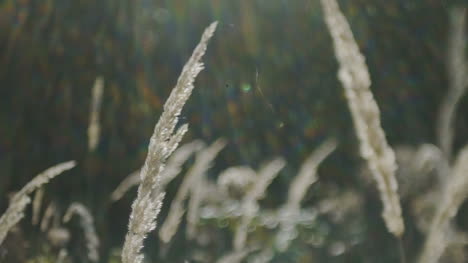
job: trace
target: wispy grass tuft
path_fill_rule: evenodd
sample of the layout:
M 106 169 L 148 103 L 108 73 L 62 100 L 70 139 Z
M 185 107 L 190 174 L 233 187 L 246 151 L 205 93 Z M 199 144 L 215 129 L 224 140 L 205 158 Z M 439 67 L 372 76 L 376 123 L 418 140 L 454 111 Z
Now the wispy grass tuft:
M 91 262 L 99 262 L 99 239 L 95 229 L 94 221 L 93 217 L 88 209 L 83 204 L 75 202 L 70 205 L 65 214 L 63 218 L 63 222 L 69 222 L 74 214 L 79 215 L 80 219 L 80 225 L 84 232 L 85 237 L 86 241 L 86 245 L 88 252 L 88 257 Z
M 24 216 L 24 211 L 26 207 L 31 201 L 29 195 L 35 190 L 43 185 L 47 183 L 56 176 L 74 167 L 77 164 L 73 161 L 70 161 L 62 163 L 49 168 L 34 178 L 28 183 L 17 193 L 13 197 L 6 212 L 0 217 L 0 246 L 4 240 L 11 228 L 15 226 Z
M 439 115 L 438 132 L 439 145 L 443 154 L 443 163 L 449 166 L 440 175 L 440 180 L 443 185 L 439 197 L 441 201 L 435 209 L 435 213 L 432 219 L 422 251 L 419 258 L 419 262 L 430 263 L 439 262 L 445 250 L 458 239 L 461 234 L 455 231 L 452 222 L 464 200 L 468 197 L 468 144 L 458 153 L 456 161 L 452 164 L 454 128 L 454 123 L 456 115 L 456 107 L 465 93 L 468 85 L 468 67 L 465 50 L 467 42 L 466 27 L 467 13 L 466 8 L 453 7 L 450 11 L 450 22 L 448 50 L 448 71 L 450 84 L 450 88 L 447 95 L 442 103 Z
M 317 181 L 317 170 L 319 165 L 336 149 L 337 145 L 336 141 L 332 139 L 329 139 L 322 144 L 304 161 L 298 174 L 293 180 L 289 188 L 287 201 L 281 209 L 284 215 L 280 221 L 280 228 L 278 233 L 276 236 L 276 243 L 279 250 L 284 252 L 289 246 L 291 241 L 295 238 L 296 228 L 296 220 L 299 216 L 301 211 L 301 202 L 304 198 L 310 186 Z
M 286 161 L 282 158 L 276 158 L 265 165 L 261 169 L 257 176 L 256 181 L 250 190 L 247 192 L 242 201 L 242 216 L 239 224 L 236 229 L 233 242 L 235 251 L 241 251 L 245 249 L 247 240 L 248 230 L 249 225 L 255 216 L 259 209 L 258 201 L 263 198 L 268 187 L 273 180 L 284 167 L 286 165 Z
M 199 212 L 200 206 L 205 196 L 204 187 L 207 183 L 207 178 L 206 173 L 213 164 L 214 159 L 219 153 L 226 145 L 226 141 L 223 139 L 218 139 L 207 148 L 198 152 L 196 158 L 194 165 L 190 170 L 189 173 L 196 174 L 191 187 L 191 195 L 188 206 L 187 219 L 187 235 L 188 239 L 193 239 L 196 234 L 196 226 L 200 217 Z
M 46 208 L 41 220 L 40 226 L 40 230 L 43 232 L 47 231 L 47 229 L 49 229 L 51 222 L 54 216 L 58 215 L 58 213 L 55 202 L 52 201 Z
M 188 220 L 187 235 L 191 238 L 193 237 L 195 230 L 195 224 L 198 218 L 198 214 L 199 202 L 201 202 L 198 190 L 199 187 L 203 187 L 204 186 L 199 184 L 204 181 L 203 178 L 204 173 L 210 168 L 214 159 L 223 148 L 225 147 L 226 143 L 223 139 L 218 139 L 208 147 L 197 152 L 195 163 L 188 171 L 173 201 L 172 201 L 168 216 L 160 230 L 159 235 L 162 241 L 166 243 L 170 241 L 176 232 L 182 217 L 185 211 L 184 208 L 184 203 L 191 193 L 189 205 Z
M 459 153 L 450 176 L 447 179 L 445 187 L 442 193 L 440 202 L 433 217 L 427 238 L 418 262 L 423 263 L 433 263 L 438 262 L 448 244 L 449 244 L 454 235 L 452 234 L 451 227 L 451 221 L 456 215 L 460 206 L 468 196 L 468 144 Z
M 404 225 L 398 192 L 398 186 L 395 176 L 395 172 L 397 167 L 394 153 L 392 149 L 388 144 L 383 130 L 381 126 L 380 115 L 379 109 L 370 89 L 371 82 L 368 69 L 364 57 L 360 52 L 349 25 L 345 17 L 340 10 L 336 0 L 321 0 L 326 23 L 333 39 L 335 54 L 340 67 L 338 77 L 344 88 L 347 101 L 349 105 L 355 128 L 360 144 L 360 151 L 361 155 L 367 162 L 367 164 L 377 184 L 384 207 L 383 215 L 388 231 L 398 237 L 401 237 L 404 231 Z
M 452 8 L 449 15 L 450 21 L 448 51 L 448 59 L 447 63 L 450 88 L 446 96 L 443 101 L 439 112 L 437 129 L 437 133 L 439 141 L 439 145 L 448 162 L 450 162 L 452 157 L 452 149 L 454 134 L 454 125 L 457 107 L 461 99 L 466 92 L 468 85 L 468 64 L 466 58 L 466 46 L 467 42 L 466 27 L 466 8 Z
M 172 154 L 168 160 L 160 179 L 161 188 L 163 189 L 179 174 L 182 169 L 183 164 L 192 156 L 192 154 L 202 149 L 204 143 L 200 140 L 195 140 L 192 142 L 188 143 L 181 146 Z M 114 202 L 120 200 L 130 188 L 139 185 L 140 181 L 140 170 L 139 170 L 132 173 L 126 178 L 121 182 L 111 195 L 111 201 Z
M 164 106 L 164 110 L 157 124 L 151 137 L 148 149 L 148 154 L 140 173 L 141 181 L 138 188 L 138 194 L 132 206 L 129 223 L 129 229 L 126 236 L 122 252 L 122 263 L 141 263 L 145 257 L 140 253 L 143 246 L 143 242 L 149 232 L 153 230 L 156 226 L 156 219 L 161 208 L 164 195 L 160 188 L 160 178 L 167 160 L 176 148 L 188 128 L 187 124 L 182 125 L 176 132 L 175 129 L 179 116 L 183 107 L 190 96 L 194 87 L 194 81 L 199 72 L 203 69 L 203 64 L 201 60 L 206 50 L 208 42 L 213 35 L 218 22 L 214 22 L 205 30 L 198 45 L 193 52 L 191 57 L 185 65 L 175 87 L 174 88 Z

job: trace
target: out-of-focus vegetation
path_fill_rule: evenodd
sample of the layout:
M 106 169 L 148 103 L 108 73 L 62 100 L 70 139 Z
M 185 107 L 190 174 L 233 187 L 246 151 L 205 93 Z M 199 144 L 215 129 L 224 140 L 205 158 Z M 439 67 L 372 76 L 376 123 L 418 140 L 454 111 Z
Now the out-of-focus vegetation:
M 199 138 L 209 143 L 222 136 L 228 142 L 208 171 L 207 178 L 215 181 L 222 170 L 231 166 L 248 165 L 259 171 L 261 162 L 283 155 L 287 163 L 268 189 L 268 194 L 259 203 L 266 211 L 253 221 L 255 238 L 273 248 L 274 236 L 266 225 L 271 212 L 285 202 L 289 185 L 305 158 L 327 138 L 334 137 L 339 143 L 338 149 L 319 168 L 319 180 L 309 189 L 302 204 L 317 216 L 312 224 L 306 224 L 286 251 L 277 251 L 272 262 L 396 262 L 399 258 L 398 242 L 386 230 L 381 215 L 381 204 L 374 186 L 363 175 L 357 142 L 343 92 L 336 77 L 337 65 L 319 1 L 215 0 L 136 1 L 0 0 L 0 212 L 6 210 L 9 201 L 6 197 L 21 188 L 39 171 L 65 160 L 74 159 L 79 165 L 69 174 L 58 178 L 44 189 L 43 214 L 51 203 L 56 215 L 63 215 L 71 202 L 81 202 L 91 210 L 100 240 L 100 262 L 116 262 L 127 228 L 130 205 L 136 194 L 133 189 L 117 202 L 109 202 L 111 193 L 128 174 L 140 168 L 146 155 L 149 135 L 168 95 L 205 26 L 215 20 L 219 21 L 217 32 L 204 59 L 206 68 L 197 80 L 197 87 L 181 115 L 191 128 L 183 142 Z M 393 1 L 368 1 L 353 0 L 340 2 L 369 68 L 372 81 L 371 89 L 380 107 L 383 126 L 390 146 L 406 145 L 401 149 L 412 158 L 421 143 L 437 143 L 436 130 L 438 109 L 449 87 L 449 76 L 446 69 L 449 9 L 461 2 L 441 0 Z M 204 213 L 200 225 L 206 235 L 192 241 L 185 238 L 185 220 L 170 245 L 163 245 L 155 234 L 149 238 L 145 250 L 150 261 L 166 262 L 201 261 L 218 258 L 231 250 L 233 231 L 239 222 L 226 215 L 231 211 L 216 210 L 219 216 Z M 69 256 L 76 262 L 86 262 L 86 248 L 82 231 L 74 220 L 66 224 L 73 237 L 64 245 L 51 233 L 30 224 L 31 211 L 0 248 L 0 262 L 49 262 L 47 258 L 55 259 L 62 247 L 68 248 Z M 406 230 L 402 240 L 408 259 L 415 258 L 424 238 L 414 218 L 426 211 L 412 203 L 424 189 L 433 186 L 433 181 L 428 180 L 416 186 L 399 186 L 408 190 L 409 199 L 402 198 Z M 105 80 L 100 116 L 100 140 L 94 152 L 88 150 L 88 128 L 93 84 L 98 76 Z M 468 105 L 465 97 L 460 101 L 455 127 L 454 152 L 458 151 L 466 142 Z M 178 175 L 170 184 L 159 222 L 163 222 L 183 177 Z M 456 219 L 458 229 L 466 230 L 467 209 L 463 206 Z M 50 225 L 63 228 L 60 218 L 54 218 Z M 404 175 L 415 176 L 410 168 L 401 171 Z M 187 173 L 188 164 L 180 175 Z

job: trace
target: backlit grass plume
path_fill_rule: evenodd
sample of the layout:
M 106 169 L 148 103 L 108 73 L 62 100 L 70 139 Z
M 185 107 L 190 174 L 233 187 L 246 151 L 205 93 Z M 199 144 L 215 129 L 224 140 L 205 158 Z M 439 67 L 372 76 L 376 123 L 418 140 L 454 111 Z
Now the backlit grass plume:
M 365 159 L 370 170 L 377 184 L 384 207 L 383 215 L 388 231 L 398 237 L 402 235 L 404 231 L 404 225 L 401 213 L 401 208 L 399 198 L 397 191 L 398 186 L 395 176 L 395 171 L 397 167 L 393 150 L 389 146 L 386 140 L 384 131 L 381 126 L 379 109 L 370 89 L 371 82 L 364 56 L 360 52 L 349 25 L 345 17 L 340 11 L 336 0 L 321 0 L 322 6 L 324 11 L 325 21 L 331 34 L 334 46 L 335 55 L 338 61 L 340 67 L 338 77 L 344 88 L 346 97 L 351 113 L 354 125 L 360 144 L 360 154 Z
M 160 189 L 160 176 L 163 171 L 167 159 L 177 147 L 181 139 L 188 129 L 187 124 L 182 125 L 178 130 L 174 132 L 180 114 L 183 107 L 190 96 L 194 87 L 193 83 L 199 72 L 204 68 L 201 59 L 206 50 L 208 41 L 213 35 L 218 22 L 214 22 L 205 30 L 198 45 L 193 52 L 191 57 L 185 65 L 175 87 L 174 88 L 164 106 L 164 110 L 155 128 L 149 144 L 147 157 L 140 173 L 141 182 L 138 188 L 138 194 L 136 199 L 132 205 L 132 210 L 130 215 L 129 226 L 122 252 L 122 263 L 138 263 L 142 262 L 144 257 L 140 252 L 143 246 L 143 242 L 149 232 L 153 230 L 156 226 L 156 219 L 161 207 L 164 196 L 164 194 Z
M 77 164 L 73 161 L 69 161 L 67 162 L 61 163 L 49 168 L 35 177 L 28 183 L 18 192 L 14 195 L 10 202 L 9 206 L 7 210 L 0 218 L 0 246 L 11 228 L 13 228 L 24 216 L 24 211 L 26 207 L 31 201 L 29 195 L 35 190 L 43 185 L 47 183 L 53 178 L 61 173 L 74 167 Z

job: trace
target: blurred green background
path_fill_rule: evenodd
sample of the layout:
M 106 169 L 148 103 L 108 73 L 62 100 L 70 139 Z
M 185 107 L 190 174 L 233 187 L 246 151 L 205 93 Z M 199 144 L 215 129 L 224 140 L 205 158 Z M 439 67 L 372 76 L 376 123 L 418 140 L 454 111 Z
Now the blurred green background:
M 334 136 L 339 142 L 338 151 L 328 159 L 320 170 L 320 181 L 310 191 L 305 204 L 313 206 L 332 186 L 341 191 L 354 188 L 365 196 L 365 212 L 359 226 L 362 241 L 340 256 L 331 256 L 326 249 L 299 245 L 275 258 L 276 262 L 334 262 L 397 262 L 399 244 L 387 233 L 380 215 L 380 202 L 374 190 L 366 185 L 358 175 L 360 160 L 348 108 L 336 76 L 337 70 L 331 39 L 324 23 L 319 0 L 174 0 L 170 1 L 138 0 L 0 0 L 0 197 L 0 211 L 4 211 L 8 202 L 7 195 L 18 189 L 39 172 L 59 162 L 74 159 L 80 164 L 70 173 L 59 177 L 46 187 L 46 200 L 56 200 L 63 209 L 72 201 L 82 201 L 93 210 L 101 243 L 102 262 L 107 262 L 112 250 L 122 246 L 134 191 L 117 203 L 110 205 L 107 199 L 119 182 L 143 163 L 150 135 L 170 91 L 205 27 L 216 19 L 220 23 L 204 59 L 206 68 L 197 79 L 194 92 L 184 110 L 182 120 L 190 125 L 184 142 L 199 138 L 211 142 L 222 136 L 229 142 L 217 159 L 209 175 L 214 177 L 226 167 L 243 164 L 257 168 L 261 162 L 280 155 L 289 163 L 269 189 L 269 194 L 262 204 L 266 207 L 275 207 L 284 200 L 288 185 L 306 156 L 323 140 Z M 346 0 L 339 3 L 370 66 L 372 90 L 381 110 L 382 122 L 390 145 L 434 143 L 437 109 L 448 88 L 447 75 L 445 71 L 449 6 L 463 2 L 443 0 Z M 87 131 L 92 85 L 97 76 L 102 76 L 105 81 L 101 118 L 101 140 L 95 153 L 87 152 Z M 164 262 L 183 262 L 195 245 L 179 236 L 171 246 Z M 464 143 L 468 129 L 468 103 L 466 97 L 461 103 L 456 124 L 456 150 Z M 28 257 L 44 250 L 37 230 L 23 222 Z M 420 246 L 421 236 L 409 220 L 404 242 L 410 258 Z M 155 260 L 162 256 L 155 236 L 149 239 L 146 251 Z M 211 252 L 218 256 L 229 250 L 230 240 L 224 236 Z M 330 226 L 330 240 L 343 239 L 339 226 Z M 170 187 L 167 200 L 171 200 L 178 183 Z M 468 212 L 458 216 L 467 220 Z

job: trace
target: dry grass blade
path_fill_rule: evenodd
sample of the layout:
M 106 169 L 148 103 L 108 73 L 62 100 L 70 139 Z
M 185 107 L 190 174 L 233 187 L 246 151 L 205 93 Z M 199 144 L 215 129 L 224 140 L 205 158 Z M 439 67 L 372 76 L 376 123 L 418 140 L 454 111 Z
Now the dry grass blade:
M 190 96 L 194 87 L 193 83 L 199 72 L 204 68 L 201 59 L 206 50 L 209 39 L 212 37 L 216 28 L 217 22 L 213 22 L 204 32 L 200 41 L 189 60 L 185 65 L 175 87 L 174 88 L 164 106 L 164 110 L 157 124 L 151 137 L 148 149 L 148 154 L 140 174 L 141 182 L 138 188 L 138 194 L 132 206 L 129 223 L 129 229 L 126 236 L 122 252 L 122 263 L 138 263 L 142 262 L 144 257 L 140 252 L 143 246 L 143 242 L 149 232 L 153 230 L 156 226 L 156 219 L 162 205 L 164 194 L 161 190 L 160 179 L 162 173 L 167 159 L 177 147 L 180 141 L 187 130 L 187 125 L 183 125 L 174 133 L 175 128 L 180 114 L 183 107 Z
M 99 142 L 100 134 L 100 123 L 99 116 L 101 108 L 103 91 L 104 89 L 104 80 L 102 77 L 98 77 L 95 81 L 92 91 L 92 98 L 90 110 L 90 116 L 88 128 L 87 132 L 88 134 L 88 151 L 93 152 L 97 146 Z
M 318 179 L 316 174 L 318 166 L 336 149 L 337 145 L 336 140 L 330 139 L 326 141 L 304 161 L 298 175 L 294 178 L 292 182 L 288 191 L 288 195 L 287 206 L 295 207 L 299 206 L 306 193 L 308 188 Z
M 467 42 L 466 29 L 466 8 L 452 8 L 450 15 L 450 22 L 448 60 L 448 71 L 450 86 L 450 88 L 442 103 L 438 118 L 437 133 L 440 147 L 445 156 L 447 161 L 451 161 L 453 139 L 454 135 L 454 124 L 457 106 L 466 92 L 468 84 L 468 67 L 466 59 L 466 46 Z
M 38 189 L 37 190 L 34 195 L 33 202 L 33 208 L 32 225 L 37 225 L 39 222 L 39 216 L 41 208 L 43 196 L 44 196 L 44 190 L 42 187 Z
M 450 223 L 457 213 L 459 208 L 468 195 L 468 145 L 461 150 L 458 156 L 450 177 L 446 182 L 441 201 L 432 220 L 428 235 L 419 260 L 420 263 L 434 263 L 438 261 L 450 240 Z
M 54 202 L 51 202 L 47 207 L 45 210 L 44 214 L 42 217 L 40 225 L 40 229 L 43 233 L 44 232 L 48 229 L 49 229 L 51 222 L 54 216 L 54 215 L 58 213 L 57 210 L 56 206 Z
M 339 9 L 336 0 L 321 0 L 326 23 L 333 39 L 335 54 L 340 66 L 338 77 L 344 88 L 347 101 L 349 105 L 355 128 L 360 144 L 360 150 L 361 156 L 365 159 L 370 170 L 377 184 L 384 207 L 383 215 L 388 231 L 398 237 L 402 235 L 404 231 L 404 226 L 398 192 L 398 185 L 395 177 L 396 165 L 395 156 L 393 151 L 389 146 L 386 140 L 384 131 L 381 126 L 379 109 L 374 99 L 370 89 L 371 82 L 368 70 L 363 56 L 360 52 L 349 25 L 346 19 Z
M 140 174 L 141 170 L 137 170 L 128 175 L 117 187 L 111 194 L 110 201 L 115 202 L 121 199 L 132 187 L 137 186 L 141 183 Z
M 99 262 L 99 239 L 95 230 L 94 221 L 93 217 L 90 212 L 83 204 L 79 203 L 72 203 L 67 210 L 62 221 L 66 222 L 70 221 L 72 216 L 76 214 L 80 216 L 80 225 L 84 232 L 86 241 L 86 245 L 88 250 L 88 257 L 91 262 Z
M 4 240 L 10 229 L 18 223 L 24 216 L 24 210 L 31 201 L 29 195 L 36 189 L 47 183 L 51 179 L 67 170 L 72 168 L 77 164 L 73 161 L 70 161 L 62 163 L 49 168 L 34 178 L 28 183 L 17 193 L 13 197 L 6 212 L 0 217 L 0 246 Z

